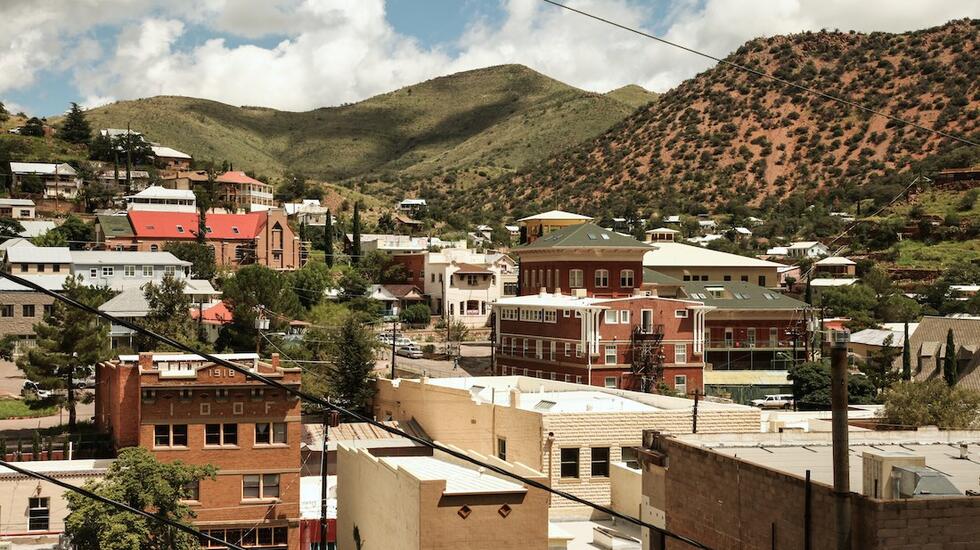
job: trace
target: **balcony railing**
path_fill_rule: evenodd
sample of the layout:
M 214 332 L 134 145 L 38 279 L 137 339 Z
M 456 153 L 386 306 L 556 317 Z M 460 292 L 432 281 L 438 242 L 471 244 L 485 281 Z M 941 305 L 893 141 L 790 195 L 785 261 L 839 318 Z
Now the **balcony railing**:
M 746 339 L 709 339 L 705 344 L 707 349 L 792 349 L 795 342 L 791 339 L 778 339 L 774 340 L 766 339 L 758 339 L 754 340 Z M 803 347 L 804 341 L 801 339 L 796 341 L 796 347 Z

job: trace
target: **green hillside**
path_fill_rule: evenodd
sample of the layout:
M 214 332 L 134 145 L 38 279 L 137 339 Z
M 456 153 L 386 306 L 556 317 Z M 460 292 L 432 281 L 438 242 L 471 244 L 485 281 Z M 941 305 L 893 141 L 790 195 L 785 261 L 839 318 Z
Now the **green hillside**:
M 605 94 L 606 96 L 621 102 L 635 109 L 648 104 L 657 100 L 658 94 L 635 84 L 631 84 L 610 91 Z
M 116 103 L 86 112 L 94 128 L 125 127 L 127 123 L 153 140 L 192 154 L 199 160 L 231 161 L 234 167 L 272 176 L 290 170 L 323 180 L 338 180 L 359 176 L 397 174 L 421 177 L 447 170 L 484 166 L 515 169 L 545 158 L 582 141 L 597 136 L 627 116 L 634 109 L 623 101 L 573 88 L 519 65 L 506 65 L 460 73 L 423 82 L 353 104 L 301 112 L 288 112 L 265 108 L 237 107 L 207 100 L 165 96 Z

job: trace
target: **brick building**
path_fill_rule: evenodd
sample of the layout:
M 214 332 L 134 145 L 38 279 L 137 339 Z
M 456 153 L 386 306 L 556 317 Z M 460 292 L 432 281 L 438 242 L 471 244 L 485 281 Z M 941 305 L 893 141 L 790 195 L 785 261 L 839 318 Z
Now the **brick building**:
M 256 263 L 278 270 L 292 270 L 301 268 L 306 262 L 308 251 L 305 245 L 288 225 L 285 213 L 279 208 L 245 214 L 206 214 L 207 235 L 205 240 L 214 248 L 217 265 L 234 267 Z M 189 212 L 164 212 L 131 210 L 126 215 L 124 224 L 121 216 L 100 216 L 96 225 L 96 240 L 107 250 L 161 251 L 168 242 L 196 241 L 198 229 L 198 214 Z
M 719 550 L 767 550 L 773 548 L 834 548 L 836 539 L 831 433 L 787 433 L 667 435 L 646 433 L 638 456 L 642 471 L 641 518 Z M 980 450 L 980 432 L 921 430 L 910 432 L 852 431 L 849 435 L 850 460 L 851 548 L 864 550 L 948 548 L 980 549 L 980 501 L 977 497 L 980 464 L 971 458 Z M 644 550 L 692 548 L 684 543 L 644 532 Z M 806 471 L 810 471 L 810 521 L 806 522 Z
M 142 446 L 151 450 L 159 460 L 214 465 L 218 470 L 216 480 L 203 480 L 192 492 L 198 496 L 189 503 L 197 515 L 194 525 L 216 536 L 242 541 L 241 546 L 280 550 L 299 549 L 300 447 L 302 436 L 300 400 L 231 370 L 206 361 L 195 355 L 141 353 L 98 365 L 96 372 L 96 428 L 111 435 L 115 448 Z M 301 370 L 281 367 L 276 355 L 269 364 L 259 361 L 257 354 L 244 353 L 220 356 L 287 385 L 300 387 Z
M 274 189 L 272 185 L 267 184 L 249 176 L 244 171 L 228 171 L 216 177 L 215 181 L 219 185 L 218 202 L 232 205 L 247 212 L 261 210 L 266 210 L 275 206 Z

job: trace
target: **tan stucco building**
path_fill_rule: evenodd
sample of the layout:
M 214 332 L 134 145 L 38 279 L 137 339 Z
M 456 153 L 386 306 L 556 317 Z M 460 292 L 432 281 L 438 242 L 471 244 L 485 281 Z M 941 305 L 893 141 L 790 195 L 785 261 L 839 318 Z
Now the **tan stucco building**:
M 338 448 L 337 523 L 338 548 L 363 548 L 418 550 L 546 550 L 548 546 L 548 493 L 494 472 L 478 469 L 471 464 L 439 451 L 430 456 L 374 456 L 385 449 L 369 449 L 339 444 Z M 542 483 L 546 482 L 544 474 L 522 465 L 470 452 L 472 457 Z
M 518 220 L 524 231 L 522 238 L 521 244 L 528 244 L 545 235 L 568 226 L 581 224 L 594 220 L 591 217 L 559 210 L 554 210 L 522 218 Z
M 623 449 L 639 446 L 643 429 L 655 429 L 670 433 L 689 433 L 692 429 L 692 400 L 520 376 L 499 376 L 410 380 L 378 380 L 374 412 L 380 420 L 416 421 L 432 438 L 479 453 L 522 464 L 544 473 L 553 487 L 601 504 L 610 503 L 610 463 L 632 459 L 623 455 Z M 730 432 L 759 432 L 760 412 L 750 407 L 701 401 L 698 413 L 698 431 L 707 433 Z M 557 497 L 551 497 L 551 519 L 589 518 L 591 509 Z

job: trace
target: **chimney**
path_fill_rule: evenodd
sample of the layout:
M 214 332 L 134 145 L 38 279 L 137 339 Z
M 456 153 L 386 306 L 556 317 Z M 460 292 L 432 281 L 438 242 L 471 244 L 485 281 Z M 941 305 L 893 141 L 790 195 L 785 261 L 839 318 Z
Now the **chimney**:
M 515 387 L 510 389 L 509 394 L 509 406 L 512 408 L 518 408 L 520 404 L 520 399 L 521 393 L 520 389 Z
M 560 287 L 556 287 L 554 294 L 555 297 L 560 297 L 562 296 L 562 292 Z
M 138 364 L 141 369 L 153 369 L 153 352 L 139 352 Z
M 274 370 L 275 369 L 279 369 L 280 365 L 280 357 L 279 353 L 273 353 L 271 356 L 271 364 Z

